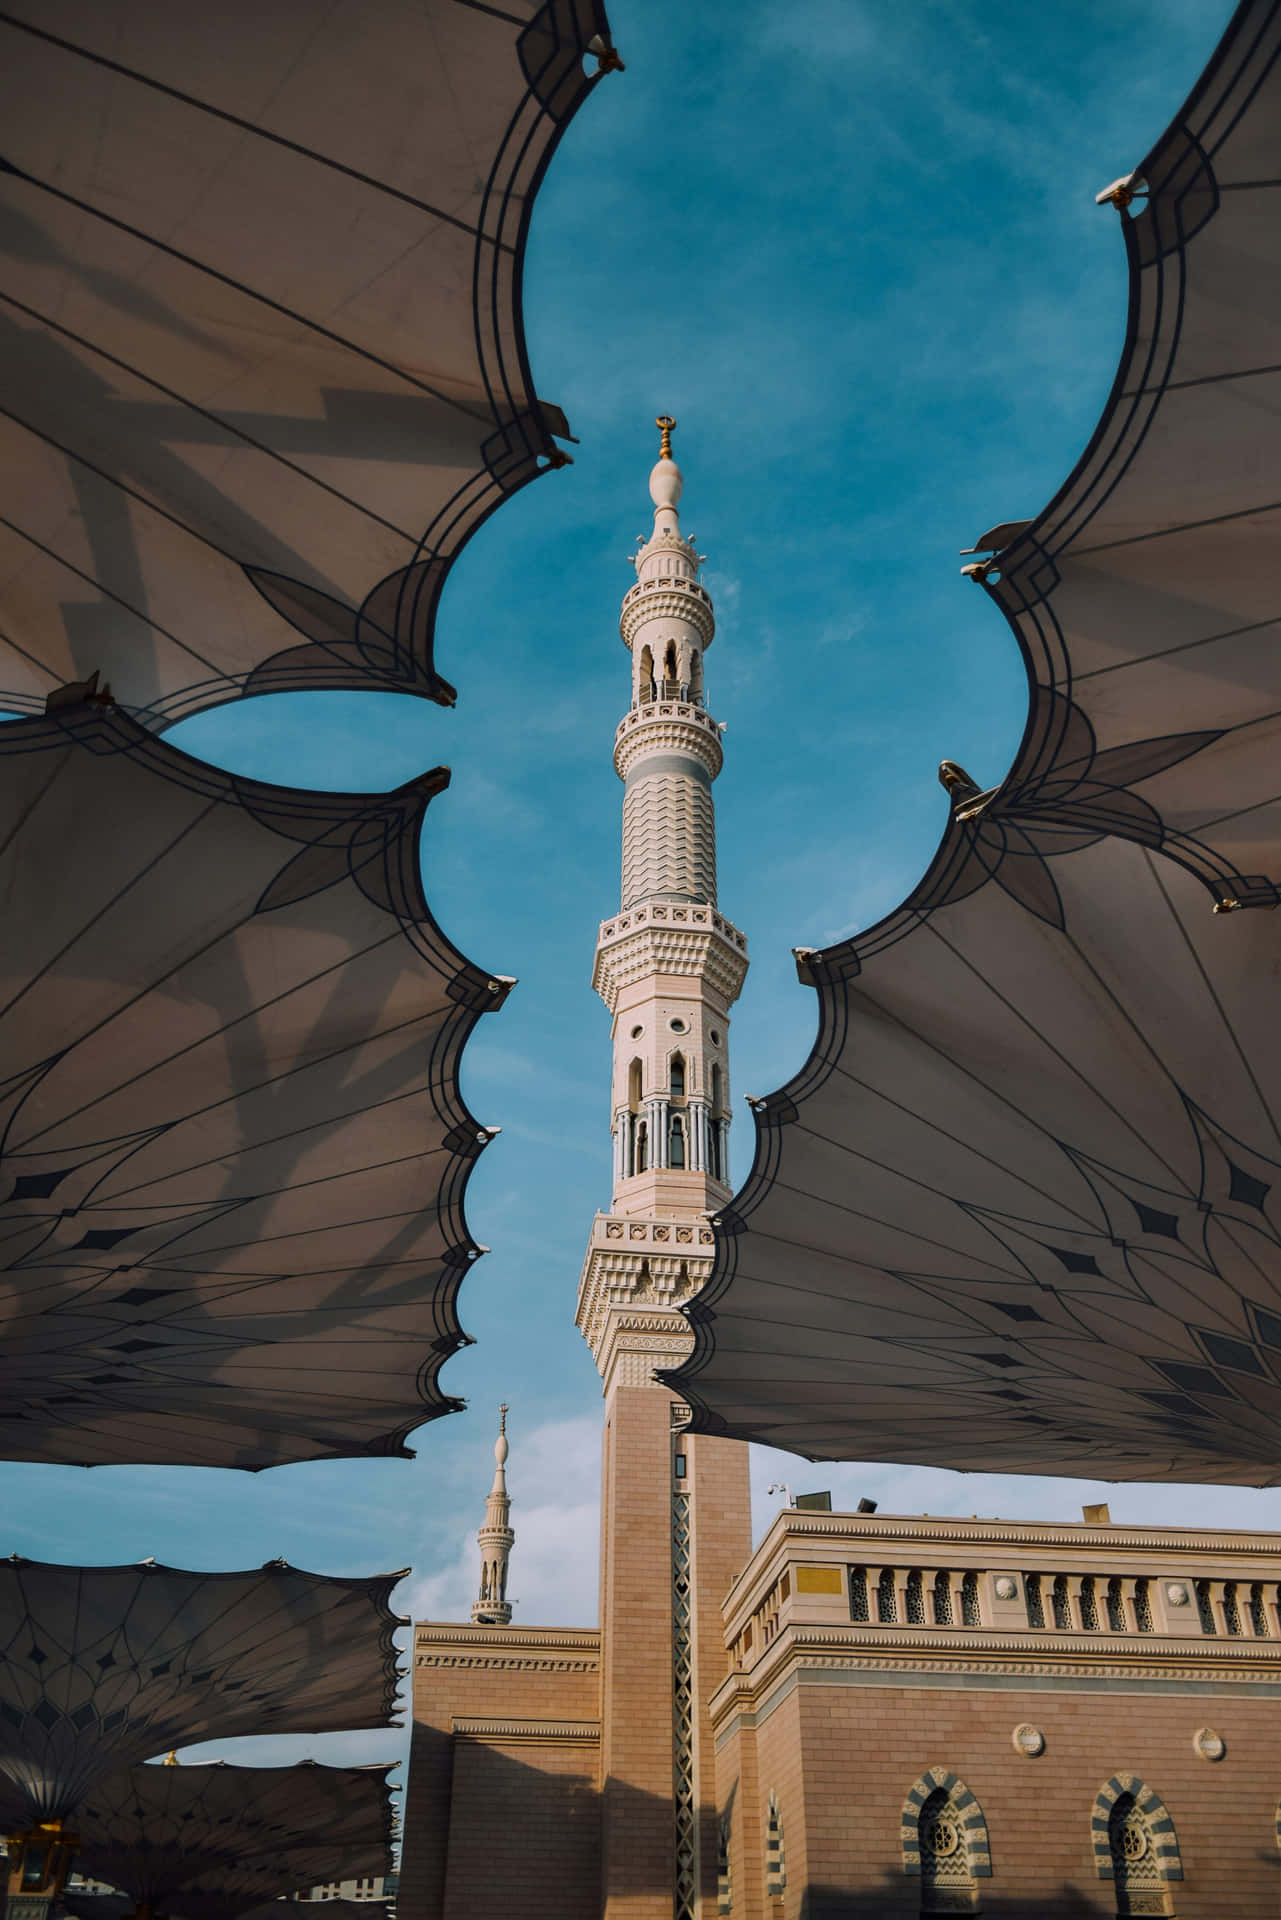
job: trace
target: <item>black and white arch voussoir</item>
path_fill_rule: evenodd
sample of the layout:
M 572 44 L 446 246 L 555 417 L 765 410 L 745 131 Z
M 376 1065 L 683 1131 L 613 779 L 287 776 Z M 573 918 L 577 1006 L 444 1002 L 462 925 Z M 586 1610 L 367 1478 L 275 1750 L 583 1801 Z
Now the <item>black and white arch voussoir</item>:
M 353 1579 L 311 1574 L 277 1561 L 247 1572 L 198 1573 L 156 1565 L 76 1568 L 14 1558 L 0 1562 L 0 1812 L 6 1832 L 39 1820 L 65 1818 L 110 1776 L 174 1747 L 264 1731 L 306 1733 L 392 1726 L 398 1683 L 394 1630 L 406 1623 L 390 1610 L 389 1596 L 401 1573 Z
M 439 932 L 422 893 L 418 841 L 426 804 L 448 779 L 441 771 L 384 796 L 293 792 L 235 778 L 182 755 L 118 712 L 82 706 L 0 727 L 0 891 L 7 905 L 0 955 L 0 1297 L 0 1457 L 90 1464 L 151 1461 L 258 1468 L 310 1458 L 403 1452 L 412 1427 L 456 1407 L 436 1383 L 443 1360 L 465 1341 L 454 1308 L 461 1277 L 478 1253 L 462 1212 L 466 1178 L 487 1139 L 458 1090 L 461 1050 L 481 1013 L 502 1003 L 510 984 L 472 967 Z
M 1281 651 L 1281 503 L 1281 5 L 1246 0 L 1179 119 L 1119 192 L 1132 280 L 1128 346 L 1103 421 L 1076 471 L 1037 521 L 996 530 L 978 571 L 1016 629 L 1030 678 L 1029 724 L 1012 772 L 995 789 L 955 780 L 953 814 L 935 863 L 903 907 L 866 933 L 798 962 L 820 999 L 820 1038 L 800 1075 L 758 1107 L 753 1174 L 720 1222 L 713 1278 L 690 1308 L 696 1350 L 671 1380 L 694 1407 L 696 1424 L 820 1457 L 914 1462 L 975 1470 L 1276 1484 L 1281 1474 L 1281 914 Z
M 433 663 L 434 614 L 446 573 L 468 537 L 501 502 L 560 456 L 553 435 L 569 435 L 562 413 L 536 397 L 520 308 L 523 262 L 534 197 L 562 132 L 613 56 L 601 0 L 344 0 L 321 10 L 270 0 L 223 14 L 160 0 L 12 0 L 0 15 L 0 709 L 39 713 L 52 690 L 100 672 L 125 707 L 151 728 L 239 695 L 308 688 L 392 689 L 452 700 Z
M 387 1766 L 333 1767 L 304 1762 L 296 1766 L 271 1768 L 227 1765 L 140 1766 L 110 1774 L 91 1786 L 74 1816 L 79 1841 L 77 1871 L 130 1894 L 135 1905 L 188 1920 L 229 1920 L 296 1889 L 348 1878 L 383 1877 L 390 1873 L 395 1816 Z

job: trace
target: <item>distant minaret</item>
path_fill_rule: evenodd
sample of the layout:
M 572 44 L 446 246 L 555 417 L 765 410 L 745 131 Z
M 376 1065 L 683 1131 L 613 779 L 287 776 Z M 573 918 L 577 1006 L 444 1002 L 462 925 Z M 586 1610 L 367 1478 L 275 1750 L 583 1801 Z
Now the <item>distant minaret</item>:
M 494 1449 L 496 1466 L 493 1483 L 487 1499 L 485 1521 L 477 1536 L 481 1554 L 481 1571 L 479 1595 L 471 1610 L 473 1623 L 506 1627 L 512 1620 L 512 1606 L 506 1597 L 509 1557 L 516 1536 L 509 1524 L 510 1502 L 505 1479 L 505 1465 L 510 1451 L 505 1428 L 508 1407 L 505 1403 L 500 1406 L 499 1432 Z
M 636 578 L 623 599 L 619 633 L 631 656 L 631 699 L 615 733 L 613 763 L 623 784 L 621 905 L 600 927 L 592 983 L 612 1014 L 613 1062 L 610 1104 L 613 1157 L 612 1205 L 594 1221 L 580 1282 L 577 1321 L 601 1373 L 606 1409 L 603 1443 L 601 1600 L 603 1920 L 700 1920 L 716 1911 L 718 1822 L 713 1743 L 706 1703 L 727 1672 L 719 1604 L 752 1550 L 746 1445 L 686 1431 L 691 1410 L 653 1373 L 678 1366 L 693 1347 L 692 1331 L 680 1311 L 710 1275 L 714 1251 L 711 1217 L 729 1202 L 729 1015 L 748 971 L 746 940 L 718 908 L 713 784 L 722 767 L 721 727 L 707 709 L 704 661 L 715 631 L 712 601 L 699 576 L 703 558 L 678 520 L 684 478 L 672 454 L 673 419 L 663 415 L 658 459 L 648 478 L 654 525 L 632 558 Z

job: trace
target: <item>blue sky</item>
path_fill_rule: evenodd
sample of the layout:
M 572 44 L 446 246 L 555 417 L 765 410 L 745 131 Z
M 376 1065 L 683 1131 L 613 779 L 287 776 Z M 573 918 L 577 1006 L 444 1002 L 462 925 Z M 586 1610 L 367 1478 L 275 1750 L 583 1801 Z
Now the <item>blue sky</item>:
M 321 695 L 245 703 L 186 723 L 171 736 L 190 751 L 257 777 L 315 786 L 390 787 L 443 760 L 454 784 L 429 810 L 423 855 L 429 896 L 445 931 L 481 966 L 520 977 L 520 988 L 469 1045 L 463 1084 L 473 1111 L 504 1131 L 475 1172 L 467 1206 L 474 1234 L 494 1249 L 465 1283 L 461 1317 L 478 1344 L 449 1363 L 443 1381 L 471 1410 L 420 1431 L 417 1461 L 314 1464 L 254 1477 L 211 1471 L 0 1466 L 9 1549 L 48 1559 L 238 1567 L 280 1554 L 305 1567 L 355 1573 L 414 1564 L 403 1606 L 440 1618 L 466 1614 L 498 1400 L 510 1401 L 518 1620 L 593 1622 L 599 1383 L 571 1316 L 590 1216 L 609 1201 L 609 1016 L 588 988 L 596 923 L 617 906 L 620 798 L 610 744 L 630 683 L 615 620 L 635 535 L 646 528 L 655 412 L 678 415 L 685 529 L 697 533 L 720 626 L 707 666 L 711 709 L 729 728 L 717 794 L 722 908 L 748 933 L 754 964 L 732 1030 L 735 1094 L 768 1092 L 797 1070 L 814 1036 L 814 998 L 795 982 L 790 947 L 825 944 L 879 917 L 907 892 L 932 854 L 946 811 L 934 769 L 946 754 L 988 785 L 1008 766 L 1025 713 L 1022 666 L 996 610 L 960 576 L 957 551 L 994 522 L 1035 513 L 1068 471 L 1097 420 L 1123 339 L 1126 276 L 1117 219 L 1093 194 L 1135 164 L 1183 99 L 1230 11 L 1224 0 L 1066 0 L 1034 10 L 1017 0 L 788 0 L 788 5 L 610 0 L 626 71 L 597 88 L 554 161 L 534 221 L 525 295 L 538 389 L 569 413 L 576 463 L 530 487 L 482 530 L 453 574 L 440 613 L 437 664 L 461 692 L 455 712 L 392 696 Z M 1077 1517 L 1081 1501 L 1109 1497 L 1115 1517 L 1278 1527 L 1281 1494 L 983 1478 L 887 1467 L 824 1468 L 761 1452 L 754 1465 L 762 1524 L 767 1480 L 877 1496 L 886 1510 Z M 292 1742 L 278 1750 L 373 1759 L 399 1750 L 396 1735 Z M 751 1120 L 736 1097 L 735 1176 L 751 1161 Z

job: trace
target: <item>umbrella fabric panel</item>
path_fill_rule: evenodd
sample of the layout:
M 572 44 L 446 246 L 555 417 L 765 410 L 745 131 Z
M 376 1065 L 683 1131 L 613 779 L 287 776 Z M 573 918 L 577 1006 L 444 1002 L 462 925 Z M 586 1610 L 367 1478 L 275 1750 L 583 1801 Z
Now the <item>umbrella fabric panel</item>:
M 0 471 L 3 580 L 0 706 L 38 712 L 50 690 L 101 669 L 122 702 L 152 727 L 246 691 L 381 686 L 451 699 L 431 659 L 435 607 L 448 565 L 483 518 L 552 459 L 565 420 L 531 388 L 519 303 L 523 255 L 533 196 L 561 132 L 591 86 L 583 54 L 608 28 L 595 0 L 518 1 L 500 11 L 441 0 L 341 4 L 319 20 L 283 0 L 269 0 L 229 22 L 153 0 L 128 0 L 106 12 L 84 0 L 14 6 L 0 23 L 0 158 Z
M 1138 196 L 1121 212 L 1131 280 L 1127 344 L 1105 415 L 1081 463 L 1049 506 L 1000 550 L 986 588 L 1009 618 L 1025 655 L 1032 686 L 1028 734 L 1003 790 L 1008 803 L 1129 834 L 1187 863 L 1216 894 L 1271 905 L 1278 899 L 1271 859 L 1278 829 L 1276 655 L 1281 614 L 1273 555 L 1281 525 L 1281 484 L 1275 424 L 1281 404 L 1281 257 L 1271 185 L 1281 167 L 1281 12 L 1272 0 L 1245 0 L 1185 110 L 1137 170 Z
M 0 1810 L 10 1829 L 69 1814 L 104 1775 L 175 1747 L 264 1731 L 316 1732 L 392 1725 L 398 1677 L 393 1633 L 401 1621 L 388 1602 L 399 1573 L 355 1580 L 316 1575 L 276 1563 L 242 1573 L 198 1573 L 158 1566 L 74 1568 L 13 1559 L 0 1563 Z
M 462 1340 L 454 1297 L 475 1249 L 462 1212 L 466 1176 L 487 1135 L 467 1112 L 457 1085 L 462 1048 L 481 1011 L 500 1003 L 507 986 L 468 964 L 439 933 L 422 895 L 417 840 L 426 803 L 446 777 L 434 774 L 391 796 L 301 794 L 234 779 L 175 752 L 116 711 L 81 707 L 0 728 L 0 811 L 7 820 L 0 866 L 5 931 L 0 946 L 0 1128 L 6 1177 L 0 1209 L 5 1339 L 0 1358 L 0 1450 L 8 1456 L 85 1463 L 149 1460 L 259 1468 L 298 1458 L 403 1451 L 406 1432 L 454 1405 L 437 1387 L 438 1368 Z
M 385 1767 L 328 1767 L 310 1763 L 286 1768 L 231 1766 L 141 1766 L 108 1775 L 92 1786 L 75 1814 L 78 1869 L 165 1913 L 196 1920 L 232 1916 L 302 1885 L 358 1876 L 384 1876 L 390 1871 L 394 1808 Z
M 1273 1484 L 1281 1438 L 1281 1045 L 1271 1013 L 1281 936 L 1273 914 L 1210 915 L 1195 880 L 1168 861 L 1111 838 L 1052 865 L 1064 926 L 1049 924 L 998 883 L 919 919 L 860 966 L 852 952 L 810 959 L 826 1012 L 821 1045 L 800 1080 L 758 1106 L 759 1151 L 752 1178 L 721 1219 L 715 1274 L 691 1309 L 697 1343 L 692 1361 L 672 1378 L 710 1427 L 821 1457 L 897 1460 L 975 1470 Z

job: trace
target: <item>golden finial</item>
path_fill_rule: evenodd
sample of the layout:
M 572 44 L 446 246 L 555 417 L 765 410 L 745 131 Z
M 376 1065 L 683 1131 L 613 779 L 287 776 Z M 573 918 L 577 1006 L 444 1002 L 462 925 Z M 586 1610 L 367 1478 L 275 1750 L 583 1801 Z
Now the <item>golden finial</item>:
M 166 1755 L 162 1765 L 176 1768 L 179 1764 L 176 1750 L 170 1750 Z
M 505 1435 L 506 1421 L 507 1413 L 509 1409 L 507 1403 L 502 1403 L 499 1408 L 500 1418 L 500 1434 Z
M 671 433 L 677 427 L 677 422 L 672 416 L 664 414 L 657 417 L 655 423 L 661 432 L 660 459 L 672 459 L 671 438 Z

